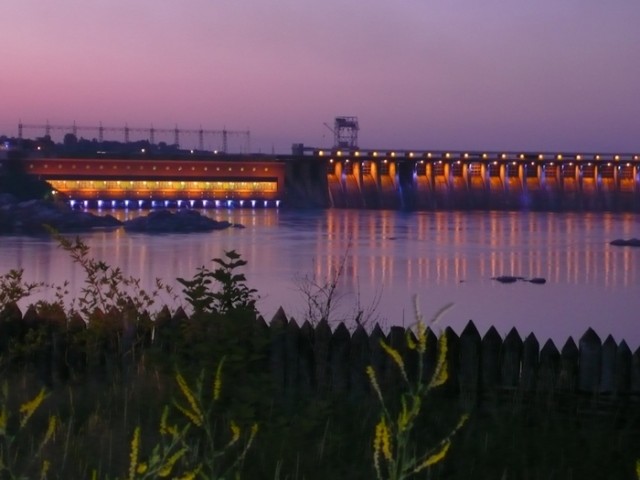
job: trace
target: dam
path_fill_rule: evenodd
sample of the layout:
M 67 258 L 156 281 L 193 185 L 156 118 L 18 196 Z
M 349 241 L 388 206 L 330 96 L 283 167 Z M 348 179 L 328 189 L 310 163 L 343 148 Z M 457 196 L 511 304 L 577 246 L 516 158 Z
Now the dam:
M 38 156 L 35 151 L 23 160 L 26 171 L 50 182 L 54 188 L 73 201 L 94 207 L 101 201 L 116 207 L 134 205 L 147 208 L 157 206 L 251 206 L 427 210 L 448 209 L 523 209 L 546 210 L 640 211 L 639 155 L 582 153 L 378 150 L 305 148 L 288 155 L 240 154 L 175 155 L 171 156 L 131 155 L 119 158 L 102 155 L 77 157 Z

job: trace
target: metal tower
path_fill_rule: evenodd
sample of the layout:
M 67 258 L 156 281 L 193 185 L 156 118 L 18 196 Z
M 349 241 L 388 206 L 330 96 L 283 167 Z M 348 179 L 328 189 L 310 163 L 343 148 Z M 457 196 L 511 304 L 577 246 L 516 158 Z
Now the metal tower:
M 334 123 L 334 146 L 338 148 L 347 148 L 358 149 L 358 130 L 359 132 L 358 118 L 354 116 L 344 116 L 340 117 L 336 117 Z

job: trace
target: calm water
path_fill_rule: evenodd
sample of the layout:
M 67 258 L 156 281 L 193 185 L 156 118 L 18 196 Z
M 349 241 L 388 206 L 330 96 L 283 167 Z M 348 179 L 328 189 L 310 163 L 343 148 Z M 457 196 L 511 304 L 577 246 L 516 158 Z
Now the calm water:
M 604 338 L 611 333 L 618 342 L 624 338 L 633 350 L 640 345 L 640 249 L 608 246 L 610 239 L 640 237 L 640 218 L 634 215 L 585 213 L 441 212 L 407 213 L 391 211 L 353 211 L 335 210 L 312 212 L 240 209 L 207 211 L 214 218 L 243 224 L 247 227 L 203 234 L 177 234 L 153 236 L 126 233 L 121 229 L 81 235 L 95 256 L 152 285 L 157 276 L 174 285 L 176 277 L 191 278 L 199 266 L 213 267 L 209 259 L 222 256 L 224 250 L 235 249 L 249 262 L 244 270 L 250 286 L 260 291 L 260 310 L 268 321 L 280 305 L 290 315 L 303 320 L 305 302 L 300 288 L 303 278 L 324 282 L 345 258 L 345 267 L 337 293 L 340 309 L 335 315 L 351 316 L 358 301 L 366 313 L 379 298 L 376 310 L 366 315 L 372 323 L 409 325 L 414 320 L 411 297 L 416 294 L 425 317 L 451 301 L 455 305 L 442 320 L 442 326 L 450 325 L 459 332 L 471 318 L 482 334 L 493 324 L 503 336 L 514 326 L 523 336 L 534 332 L 542 344 L 548 337 L 563 343 L 570 334 L 577 340 L 590 325 Z M 0 273 L 20 266 L 28 279 L 59 282 L 68 279 L 76 292 L 82 287 L 83 275 L 53 241 L 44 238 L 0 237 Z M 501 284 L 490 279 L 499 275 L 547 278 L 545 286 L 527 283 Z M 123 217 L 128 213 L 110 212 Z

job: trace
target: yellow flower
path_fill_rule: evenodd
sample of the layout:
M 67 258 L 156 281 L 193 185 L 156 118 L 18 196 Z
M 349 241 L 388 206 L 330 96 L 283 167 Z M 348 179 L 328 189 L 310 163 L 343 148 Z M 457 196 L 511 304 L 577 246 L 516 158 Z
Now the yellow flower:
M 187 400 L 192 410 L 192 412 L 187 413 L 186 409 L 184 409 L 178 406 L 178 407 L 195 425 L 201 426 L 204 418 L 201 410 L 193 392 L 191 390 L 187 384 L 183 376 L 179 372 L 176 376 L 176 380 L 180 389 Z
M 416 329 L 417 330 L 418 346 L 418 350 L 420 354 L 425 353 L 426 349 L 426 343 L 427 339 L 426 332 L 426 327 L 422 321 L 418 321 Z
M 148 466 L 147 464 L 143 462 L 138 465 L 136 471 L 139 474 L 143 474 L 148 470 Z
M 165 406 L 162 413 L 160 423 L 160 427 L 159 431 L 161 435 L 164 435 L 168 433 L 167 419 L 169 410 L 167 405 L 166 407 L 166 404 Z
M 202 468 L 202 465 L 199 465 L 197 468 L 191 471 L 186 473 L 182 476 L 181 477 L 177 477 L 177 480 L 194 480 Z
M 639 458 L 636 462 L 636 473 L 638 480 L 640 480 L 640 460 Z
M 421 463 L 414 469 L 414 474 L 437 463 L 443 460 L 446 456 L 449 449 L 451 445 L 451 441 L 447 438 L 442 444 L 439 450 L 434 453 L 430 455 Z
M 44 460 L 43 462 L 41 471 L 40 476 L 41 480 L 47 479 L 46 478 L 50 467 L 50 463 L 48 460 Z
M 42 444 L 44 445 L 46 444 L 54 437 L 56 428 L 58 423 L 57 418 L 55 415 L 50 415 L 47 430 Z
M 439 353 L 436 367 L 433 378 L 430 383 L 430 387 L 437 387 L 442 385 L 447 382 L 448 376 L 448 372 L 446 363 L 447 357 L 447 341 L 446 334 L 442 333 L 438 341 L 438 347 Z
M 382 394 L 381 391 L 376 375 L 374 368 L 370 365 L 366 367 L 366 372 L 369 378 L 370 382 L 380 401 L 383 402 Z
M 399 352 L 395 349 L 389 345 L 383 340 L 381 338 L 380 344 L 384 350 L 389 356 L 396 364 L 400 370 L 404 379 L 408 382 L 408 378 L 406 373 L 405 368 L 404 362 Z
M 6 409 L 3 405 L 0 411 L 0 435 L 4 435 L 6 432 L 7 418 L 7 414 Z
M 385 420 L 383 416 L 380 420 L 376 426 L 375 430 L 374 447 L 374 453 L 382 453 L 382 455 L 388 462 L 392 461 L 392 442 L 390 433 Z
M 222 368 L 225 358 L 224 356 L 220 361 L 217 368 L 216 375 L 214 380 L 213 391 L 213 397 L 214 401 L 219 399 L 221 390 L 222 382 Z
M 22 415 L 22 418 L 20 424 L 20 428 L 24 427 L 29 419 L 42 403 L 46 395 L 44 388 L 40 390 L 37 396 L 32 399 L 32 400 L 21 405 L 19 410 Z
M 230 446 L 234 444 L 239 440 L 240 436 L 240 427 L 233 421 L 231 421 L 231 423 L 230 428 L 232 433 L 232 437 L 229 443 L 229 447 Z
M 198 426 L 202 426 L 203 422 L 203 418 L 195 413 L 186 408 L 174 401 L 174 406 L 188 418 L 194 425 Z
M 188 451 L 184 448 L 175 453 L 166 461 L 162 467 L 158 472 L 158 476 L 163 478 L 169 476 L 173 468 L 178 460 Z
M 140 443 L 140 427 L 138 426 L 134 431 L 134 432 L 131 444 L 130 457 L 129 480 L 134 480 L 135 478 L 138 460 L 138 456 Z

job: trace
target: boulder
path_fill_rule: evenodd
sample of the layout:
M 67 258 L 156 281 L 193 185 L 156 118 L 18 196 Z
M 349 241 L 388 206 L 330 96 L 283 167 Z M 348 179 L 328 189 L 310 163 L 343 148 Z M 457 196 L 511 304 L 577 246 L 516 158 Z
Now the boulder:
M 131 232 L 156 233 L 179 233 L 202 232 L 225 229 L 231 227 L 243 227 L 226 221 L 217 221 L 206 216 L 195 210 L 180 210 L 173 212 L 166 210 L 156 210 L 151 212 L 147 215 L 138 217 L 125 221 L 123 225 L 126 231 Z
M 630 239 L 616 239 L 610 242 L 610 245 L 617 246 L 625 246 L 640 247 L 640 239 L 636 238 L 632 238 Z
M 60 232 L 76 232 L 85 231 L 97 228 L 113 228 L 118 227 L 123 223 L 110 215 L 100 216 L 86 212 L 73 210 L 66 203 L 43 200 L 31 200 L 19 202 L 10 196 L 4 194 L 0 199 L 0 233 L 36 235 L 47 233 L 46 225 Z

